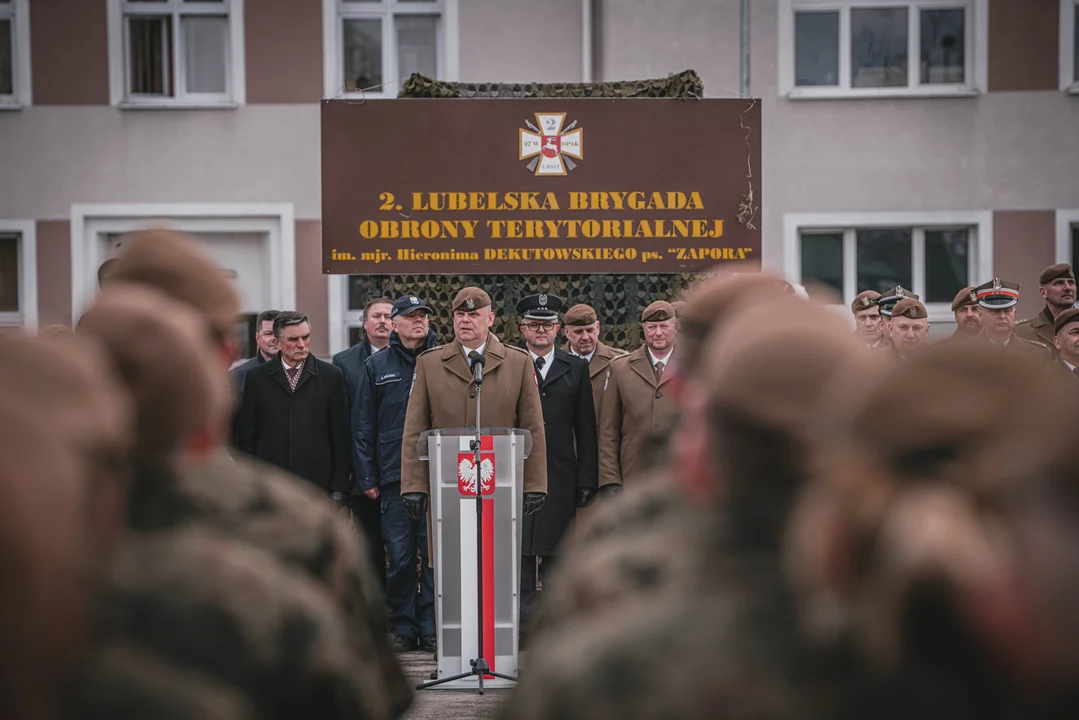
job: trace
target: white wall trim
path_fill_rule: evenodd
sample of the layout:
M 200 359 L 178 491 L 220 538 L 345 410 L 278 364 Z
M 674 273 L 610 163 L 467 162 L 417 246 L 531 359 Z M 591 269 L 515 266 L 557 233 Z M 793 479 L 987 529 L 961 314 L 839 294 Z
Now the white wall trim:
M 348 330 L 345 323 L 345 312 L 347 300 L 347 275 L 337 274 L 328 276 L 328 330 L 329 352 L 331 356 L 349 347 Z
M 825 230 L 843 230 L 872 227 L 933 227 L 966 226 L 973 228 L 974 260 L 967 270 L 971 273 L 970 282 L 979 284 L 993 277 L 993 219 L 991 211 L 935 211 L 931 212 L 898 212 L 806 213 L 788 213 L 783 216 L 783 272 L 788 281 L 802 283 L 799 232 L 804 229 Z M 927 306 L 931 322 L 951 321 L 950 305 L 932 303 Z M 845 279 L 844 301 L 850 303 L 858 289 Z M 855 260 L 844 246 L 844 262 L 848 264 Z M 920 271 L 914 270 L 916 277 Z
M 1075 47 L 1079 40 L 1075 35 L 1075 19 L 1078 3 L 1074 0 L 1060 0 L 1060 59 L 1059 74 L 1061 90 L 1070 91 L 1079 91 L 1079 78 L 1075 77 Z
M 1056 215 L 1055 262 L 1060 263 L 1067 263 L 1075 265 L 1079 258 L 1072 258 L 1071 241 L 1072 228 L 1079 225 L 1079 208 L 1070 210 L 1057 210 Z
M 0 313 L 0 325 L 9 326 L 15 324 L 21 325 L 25 331 L 33 332 L 37 331 L 39 320 L 37 266 L 36 223 L 32 220 L 0 220 L 0 233 L 19 235 L 18 255 L 19 259 L 19 313 Z
M 582 18 L 582 36 L 581 40 L 582 56 L 582 75 L 581 82 L 586 83 L 593 82 L 593 13 L 592 0 L 581 0 Z
M 212 203 L 152 204 L 77 204 L 71 206 L 72 315 L 75 323 L 97 292 L 97 268 L 102 263 L 100 236 L 104 233 L 121 233 L 149 227 L 164 227 L 187 232 L 234 232 L 255 231 L 268 233 L 271 306 L 288 308 L 296 306 L 295 243 L 295 226 L 294 209 L 292 203 Z
M 0 95 L 0 110 L 15 110 L 32 104 L 32 79 L 31 68 L 29 0 L 13 0 L 3 10 L 4 17 L 12 20 L 12 76 L 13 92 L 9 95 Z
M 460 29 L 459 0 L 444 0 L 445 4 L 443 19 L 443 40 L 442 44 L 444 55 L 442 62 L 443 75 L 442 79 L 449 82 L 460 82 Z

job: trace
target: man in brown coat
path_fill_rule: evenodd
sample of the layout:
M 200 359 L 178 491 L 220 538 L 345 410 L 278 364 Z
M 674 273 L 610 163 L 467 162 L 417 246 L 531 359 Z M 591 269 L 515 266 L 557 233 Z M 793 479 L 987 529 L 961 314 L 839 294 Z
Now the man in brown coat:
M 593 308 L 586 304 L 577 304 L 567 311 L 564 318 L 564 332 L 567 338 L 563 350 L 588 362 L 598 430 L 600 422 L 600 414 L 604 392 L 610 373 L 610 367 L 613 361 L 628 354 L 623 351 L 609 346 L 599 341 L 600 324 Z
M 612 363 L 601 412 L 599 444 L 599 486 L 623 486 L 625 478 L 638 475 L 643 469 L 642 450 L 651 431 L 665 425 L 667 419 L 676 409 L 673 400 L 666 391 L 670 376 L 665 371 L 676 357 L 675 348 L 677 330 L 674 307 L 662 300 L 651 303 L 642 314 L 642 327 L 646 345 Z
M 1054 359 L 1059 355 L 1053 343 L 1055 318 L 1064 311 L 1072 308 L 1076 301 L 1076 282 L 1072 267 L 1064 262 L 1047 267 L 1039 276 L 1039 294 L 1046 301 L 1043 310 L 1033 317 L 1015 323 L 1015 333 L 1019 338 L 1042 343 L 1049 347 Z
M 973 289 L 983 310 L 982 337 L 991 345 L 1034 354 L 1047 361 L 1052 360 L 1052 354 L 1048 345 L 1038 340 L 1029 340 L 1019 337 L 1015 331 L 1015 308 L 1019 298 L 1020 284 L 996 278 Z
M 978 301 L 977 294 L 972 287 L 965 287 L 958 292 L 953 301 L 951 307 L 956 323 L 956 330 L 948 340 L 968 340 L 978 336 L 982 330 L 982 311 Z
M 429 485 L 425 464 L 416 453 L 420 433 L 431 429 L 475 427 L 475 387 L 470 357 L 484 356 L 481 402 L 481 424 L 486 427 L 522 428 L 531 432 L 533 448 L 524 465 L 524 512 L 528 515 L 542 507 L 547 493 L 546 445 L 541 403 L 534 368 L 527 351 L 505 345 L 490 331 L 494 321 L 490 297 L 481 288 L 465 287 L 452 300 L 455 341 L 426 351 L 418 357 L 404 425 L 401 479 L 402 500 L 411 518 L 418 520 L 426 513 Z

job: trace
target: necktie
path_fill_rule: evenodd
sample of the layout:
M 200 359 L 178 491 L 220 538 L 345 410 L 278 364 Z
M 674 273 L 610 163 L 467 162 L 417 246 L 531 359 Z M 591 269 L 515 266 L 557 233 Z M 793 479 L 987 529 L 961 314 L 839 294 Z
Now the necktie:
M 657 383 L 661 381 L 663 372 L 666 364 L 662 361 L 657 361 L 654 368 L 656 376 Z
M 299 371 L 299 368 L 286 368 L 286 371 L 288 378 L 290 386 L 293 392 L 296 390 Z
M 536 373 L 542 377 L 542 369 L 545 364 L 545 357 L 537 357 L 534 362 Z
M 1076 366 L 1076 367 L 1072 369 L 1072 373 L 1079 379 L 1079 366 Z

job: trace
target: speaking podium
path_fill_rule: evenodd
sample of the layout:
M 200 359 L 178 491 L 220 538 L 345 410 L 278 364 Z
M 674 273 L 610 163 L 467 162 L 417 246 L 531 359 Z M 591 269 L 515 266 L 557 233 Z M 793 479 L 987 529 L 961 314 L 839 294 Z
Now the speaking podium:
M 480 684 L 476 675 L 440 683 L 445 678 L 470 673 L 470 662 L 482 655 L 492 672 L 517 677 L 518 658 L 519 599 L 524 461 L 533 448 L 530 431 L 512 428 L 480 428 L 480 467 L 472 443 L 477 435 L 475 428 L 432 429 L 421 434 L 418 445 L 420 458 L 428 461 L 429 492 L 435 587 L 436 627 L 438 646 L 437 681 L 428 686 L 448 689 L 499 688 L 513 687 L 516 682 L 485 674 Z M 477 489 L 482 495 L 482 528 L 477 525 Z M 482 602 L 482 628 L 479 623 L 481 614 L 477 602 Z M 484 643 L 480 654 L 479 637 Z

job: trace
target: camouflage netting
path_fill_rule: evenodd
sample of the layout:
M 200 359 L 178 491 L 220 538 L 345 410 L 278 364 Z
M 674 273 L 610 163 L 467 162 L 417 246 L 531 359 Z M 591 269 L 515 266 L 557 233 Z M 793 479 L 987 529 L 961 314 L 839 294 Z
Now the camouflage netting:
M 471 99 L 584 98 L 664 98 L 699 99 L 704 95 L 703 84 L 695 71 L 687 70 L 663 79 L 616 81 L 592 83 L 469 83 L 440 81 L 414 72 L 399 90 L 397 98 L 462 98 Z
M 571 305 L 581 302 L 594 306 L 600 319 L 602 340 L 615 347 L 630 350 L 642 345 L 639 322 L 640 314 L 647 305 L 657 299 L 675 300 L 700 274 L 681 274 L 575 275 L 385 275 L 351 276 L 349 286 L 349 308 L 360 309 L 371 298 L 382 296 L 394 299 L 405 293 L 418 294 L 436 310 L 431 320 L 441 342 L 452 340 L 452 313 L 449 303 L 460 287 L 474 285 L 485 289 L 492 297 L 496 318 L 495 333 L 507 343 L 517 345 L 521 340 L 515 308 L 517 301 L 525 295 L 542 292 L 560 295 Z M 403 85 L 398 98 L 522 99 L 527 98 L 666 98 L 697 99 L 704 96 L 703 84 L 695 71 L 688 70 L 662 79 L 577 83 L 465 83 L 440 81 L 415 73 Z
M 516 314 L 515 306 L 519 299 L 529 294 L 544 292 L 561 296 L 570 305 L 584 302 L 596 309 L 601 325 L 601 339 L 609 345 L 626 350 L 635 349 L 643 343 L 639 324 L 640 314 L 647 305 L 657 299 L 676 300 L 685 288 L 701 276 L 696 274 L 634 275 L 395 275 L 351 276 L 349 286 L 349 306 L 360 310 L 369 299 L 382 296 L 392 299 L 408 293 L 420 295 L 432 307 L 431 326 L 435 329 L 440 343 L 452 341 L 452 310 L 449 303 L 460 288 L 470 284 L 481 287 L 491 295 L 496 317 L 494 333 L 507 344 L 516 345 L 522 341 L 519 329 L 520 319 Z

